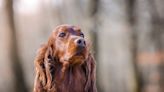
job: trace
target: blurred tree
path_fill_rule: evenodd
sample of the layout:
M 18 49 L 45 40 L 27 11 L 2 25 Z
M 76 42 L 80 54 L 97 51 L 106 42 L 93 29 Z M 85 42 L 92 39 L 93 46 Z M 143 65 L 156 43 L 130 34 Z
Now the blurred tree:
M 98 58 L 98 70 L 98 74 L 100 77 L 98 78 L 102 92 L 135 92 L 136 90 L 136 83 L 134 69 L 132 60 L 131 43 L 131 38 L 132 30 L 131 26 L 129 22 L 128 3 L 126 3 L 126 0 L 100 0 L 99 4 L 98 15 L 98 20 L 100 23 L 98 27 L 98 51 L 99 49 Z
M 164 91 L 163 88 L 164 87 L 163 82 L 164 84 L 163 77 L 164 79 L 163 74 L 160 69 L 163 69 L 160 67 L 164 67 L 163 60 L 162 55 L 163 57 L 163 40 L 162 42 L 164 31 L 163 32 L 164 18 L 164 13 L 161 11 L 163 6 L 162 6 L 164 2 L 161 0 L 137 0 L 135 4 L 135 11 L 136 25 L 135 30 L 137 34 L 137 41 L 138 39 L 137 48 L 137 52 L 136 57 L 137 55 L 137 61 L 138 69 L 140 73 L 141 80 L 141 92 L 162 92 Z
M 15 28 L 14 19 L 13 4 L 13 0 L 5 0 L 5 6 L 7 19 L 8 23 L 8 27 L 10 32 L 10 55 L 11 63 L 13 70 L 12 72 L 14 72 L 13 75 L 14 73 L 13 77 L 14 75 L 14 81 L 13 86 L 14 84 L 14 91 L 12 92 L 27 92 L 27 90 L 23 74 L 22 66 L 20 62 L 18 51 L 16 32 Z
M 47 40 L 48 36 L 52 30 L 56 25 L 69 23 L 67 24 L 79 25 L 82 29 L 82 31 L 86 34 L 86 38 L 91 40 L 93 48 L 93 52 L 97 61 L 97 80 L 98 88 L 99 92 L 164 92 L 164 73 L 163 75 L 164 67 L 164 53 L 163 55 L 164 47 L 164 30 L 164 11 L 163 3 L 164 5 L 164 0 L 42 0 L 38 1 L 38 0 L 16 0 L 14 11 L 13 10 L 13 0 L 3 0 L 6 4 L 7 25 L 9 29 L 10 46 L 11 62 L 13 70 L 14 78 L 14 87 L 16 92 L 26 92 L 28 87 L 28 91 L 32 89 L 33 77 L 34 77 L 33 70 L 33 60 L 35 51 L 39 47 L 39 43 L 45 42 Z M 29 5 L 32 10 L 28 10 Z M 23 6 L 27 4 L 27 7 Z M 22 9 L 27 9 L 28 11 L 24 10 Z M 36 3 L 32 4 L 33 1 Z

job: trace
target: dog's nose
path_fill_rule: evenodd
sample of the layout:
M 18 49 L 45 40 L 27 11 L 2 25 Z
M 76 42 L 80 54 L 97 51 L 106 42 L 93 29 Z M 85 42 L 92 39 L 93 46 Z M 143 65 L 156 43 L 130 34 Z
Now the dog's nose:
M 80 38 L 81 39 L 77 39 L 76 42 L 77 46 L 84 47 L 86 46 L 86 43 L 84 39 Z

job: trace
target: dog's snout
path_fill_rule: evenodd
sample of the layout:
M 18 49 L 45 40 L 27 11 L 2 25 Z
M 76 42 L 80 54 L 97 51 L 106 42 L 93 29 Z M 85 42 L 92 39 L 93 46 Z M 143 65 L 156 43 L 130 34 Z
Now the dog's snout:
M 84 39 L 80 38 L 81 39 L 78 39 L 74 42 L 78 45 L 76 46 L 85 47 L 86 45 L 86 43 Z

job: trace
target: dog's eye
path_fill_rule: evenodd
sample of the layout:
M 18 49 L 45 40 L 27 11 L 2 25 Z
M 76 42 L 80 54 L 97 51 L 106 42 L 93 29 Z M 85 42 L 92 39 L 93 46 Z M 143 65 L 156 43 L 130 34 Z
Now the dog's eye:
M 63 37 L 66 36 L 66 33 L 62 32 L 59 34 L 59 37 Z
M 82 33 L 79 35 L 84 38 L 84 34 Z

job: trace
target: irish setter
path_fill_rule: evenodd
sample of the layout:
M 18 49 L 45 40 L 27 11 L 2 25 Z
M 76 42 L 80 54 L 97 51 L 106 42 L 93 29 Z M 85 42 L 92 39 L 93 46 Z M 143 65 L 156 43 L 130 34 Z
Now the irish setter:
M 35 81 L 34 86 L 34 92 L 97 92 L 96 84 L 95 67 L 95 62 L 89 50 L 90 49 L 88 44 L 84 38 L 84 35 L 79 27 L 75 26 L 67 25 L 60 25 L 53 31 L 48 40 L 48 42 L 39 49 L 36 57 L 34 63 L 35 63 L 36 73 Z

